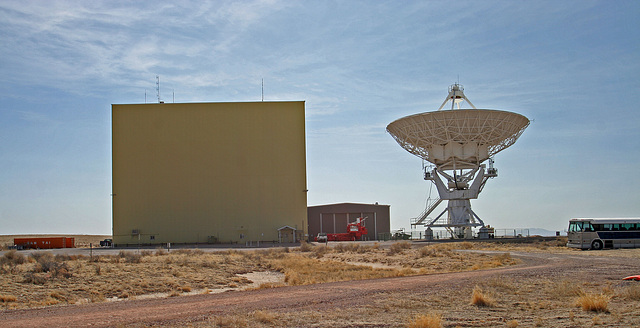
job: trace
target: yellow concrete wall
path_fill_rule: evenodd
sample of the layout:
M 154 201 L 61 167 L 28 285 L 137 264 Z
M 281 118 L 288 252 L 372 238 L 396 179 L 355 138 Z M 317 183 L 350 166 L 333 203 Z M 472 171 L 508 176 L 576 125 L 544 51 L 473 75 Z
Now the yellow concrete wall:
M 305 128 L 304 101 L 293 102 L 276 102 L 153 104 L 112 105 L 113 197 L 113 237 L 116 244 L 148 243 L 206 243 L 212 235 L 222 242 L 270 241 L 278 239 L 278 228 L 287 225 L 307 233 Z M 137 228 L 139 235 L 131 233 Z

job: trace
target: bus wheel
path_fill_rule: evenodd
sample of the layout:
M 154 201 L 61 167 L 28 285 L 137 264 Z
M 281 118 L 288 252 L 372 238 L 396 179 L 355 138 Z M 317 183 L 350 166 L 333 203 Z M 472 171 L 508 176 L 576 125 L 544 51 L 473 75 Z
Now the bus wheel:
M 591 245 L 591 249 L 596 250 L 601 250 L 603 248 L 603 244 L 601 240 L 594 240 Z

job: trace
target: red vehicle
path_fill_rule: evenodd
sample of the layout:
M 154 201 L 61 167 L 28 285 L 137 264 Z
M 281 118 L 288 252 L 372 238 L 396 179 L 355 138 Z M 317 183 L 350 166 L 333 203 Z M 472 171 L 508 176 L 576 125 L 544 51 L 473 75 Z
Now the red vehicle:
M 347 228 L 348 232 L 344 233 L 326 233 L 326 241 L 351 241 L 360 240 L 363 236 L 368 234 L 368 230 L 364 225 L 365 218 L 356 218 L 356 221 L 352 223 L 348 223 Z M 315 237 L 315 241 L 324 242 L 324 233 L 320 233 L 319 236 L 322 235 L 321 238 Z
M 22 249 L 42 249 L 65 248 L 74 248 L 75 239 L 71 237 L 34 237 L 32 238 L 14 238 L 14 245 Z

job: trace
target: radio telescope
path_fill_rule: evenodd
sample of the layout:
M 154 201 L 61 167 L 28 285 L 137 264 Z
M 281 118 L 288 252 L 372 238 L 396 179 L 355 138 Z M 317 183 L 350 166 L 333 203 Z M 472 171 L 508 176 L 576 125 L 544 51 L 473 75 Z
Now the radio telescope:
M 412 219 L 412 226 L 423 225 L 427 227 L 427 234 L 431 231 L 430 227 L 444 227 L 450 232 L 453 238 L 472 238 L 472 227 L 485 227 L 484 223 L 472 209 L 470 199 L 477 199 L 487 180 L 497 176 L 497 170 L 493 166 L 493 156 L 499 152 L 514 144 L 531 122 L 521 114 L 500 110 L 478 109 L 465 97 L 463 86 L 456 83 L 449 87 L 449 93 L 438 110 L 404 117 L 392 122 L 387 126 L 387 130 L 402 148 L 432 164 L 425 168 L 424 179 L 434 182 L 440 197 L 427 203 L 425 211 L 416 218 Z M 447 208 L 433 219 L 428 217 L 444 199 L 448 201 Z M 461 109 L 460 104 L 465 101 L 473 108 Z M 442 110 L 448 102 L 452 102 L 450 110 Z M 489 167 L 482 163 L 488 160 Z

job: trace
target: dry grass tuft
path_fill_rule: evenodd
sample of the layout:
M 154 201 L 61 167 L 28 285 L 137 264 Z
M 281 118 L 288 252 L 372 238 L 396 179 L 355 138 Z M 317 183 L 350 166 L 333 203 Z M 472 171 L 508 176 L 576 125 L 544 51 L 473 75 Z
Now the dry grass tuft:
M 549 282 L 549 293 L 557 297 L 573 297 L 580 296 L 583 292 L 581 286 L 574 281 L 568 280 L 563 280 L 556 282 Z
M 66 293 L 59 291 L 53 291 L 49 293 L 49 297 L 50 297 L 57 300 L 62 301 L 66 300 L 66 296 L 64 294 Z
M 235 316 L 219 316 L 221 317 L 216 317 L 211 320 L 214 325 L 214 327 L 247 327 L 248 325 L 247 321 L 243 317 Z
M 0 294 L 0 302 L 3 303 L 16 302 L 17 300 L 17 298 L 13 295 L 8 295 Z
M 266 282 L 268 283 L 262 283 L 255 289 L 267 289 L 272 288 L 283 287 L 284 285 L 280 283 L 272 283 Z
M 597 315 L 592 318 L 592 325 L 601 325 L 602 323 L 602 321 L 598 315 Z
M 514 319 L 507 322 L 507 327 L 510 328 L 517 328 L 519 326 L 519 322 L 516 320 Z
M 640 301 L 640 285 L 634 285 L 632 286 L 628 286 L 621 292 L 620 296 L 621 296 L 626 299 L 636 301 Z
M 489 294 L 484 292 L 481 287 L 480 287 L 476 285 L 473 290 L 471 298 L 471 303 L 472 305 L 481 306 L 491 307 L 495 306 L 495 301 Z
M 580 307 L 586 311 L 603 312 L 607 313 L 609 312 L 608 308 L 608 304 L 611 297 L 607 295 L 603 294 L 597 294 L 583 293 L 576 301 L 576 305 Z
M 253 316 L 258 322 L 266 324 L 273 324 L 276 322 L 276 318 L 274 314 L 270 312 L 264 311 L 258 310 L 260 311 L 254 311 Z
M 436 314 L 430 313 L 431 314 L 417 316 L 413 321 L 407 324 L 408 328 L 442 328 L 442 317 L 440 314 Z

